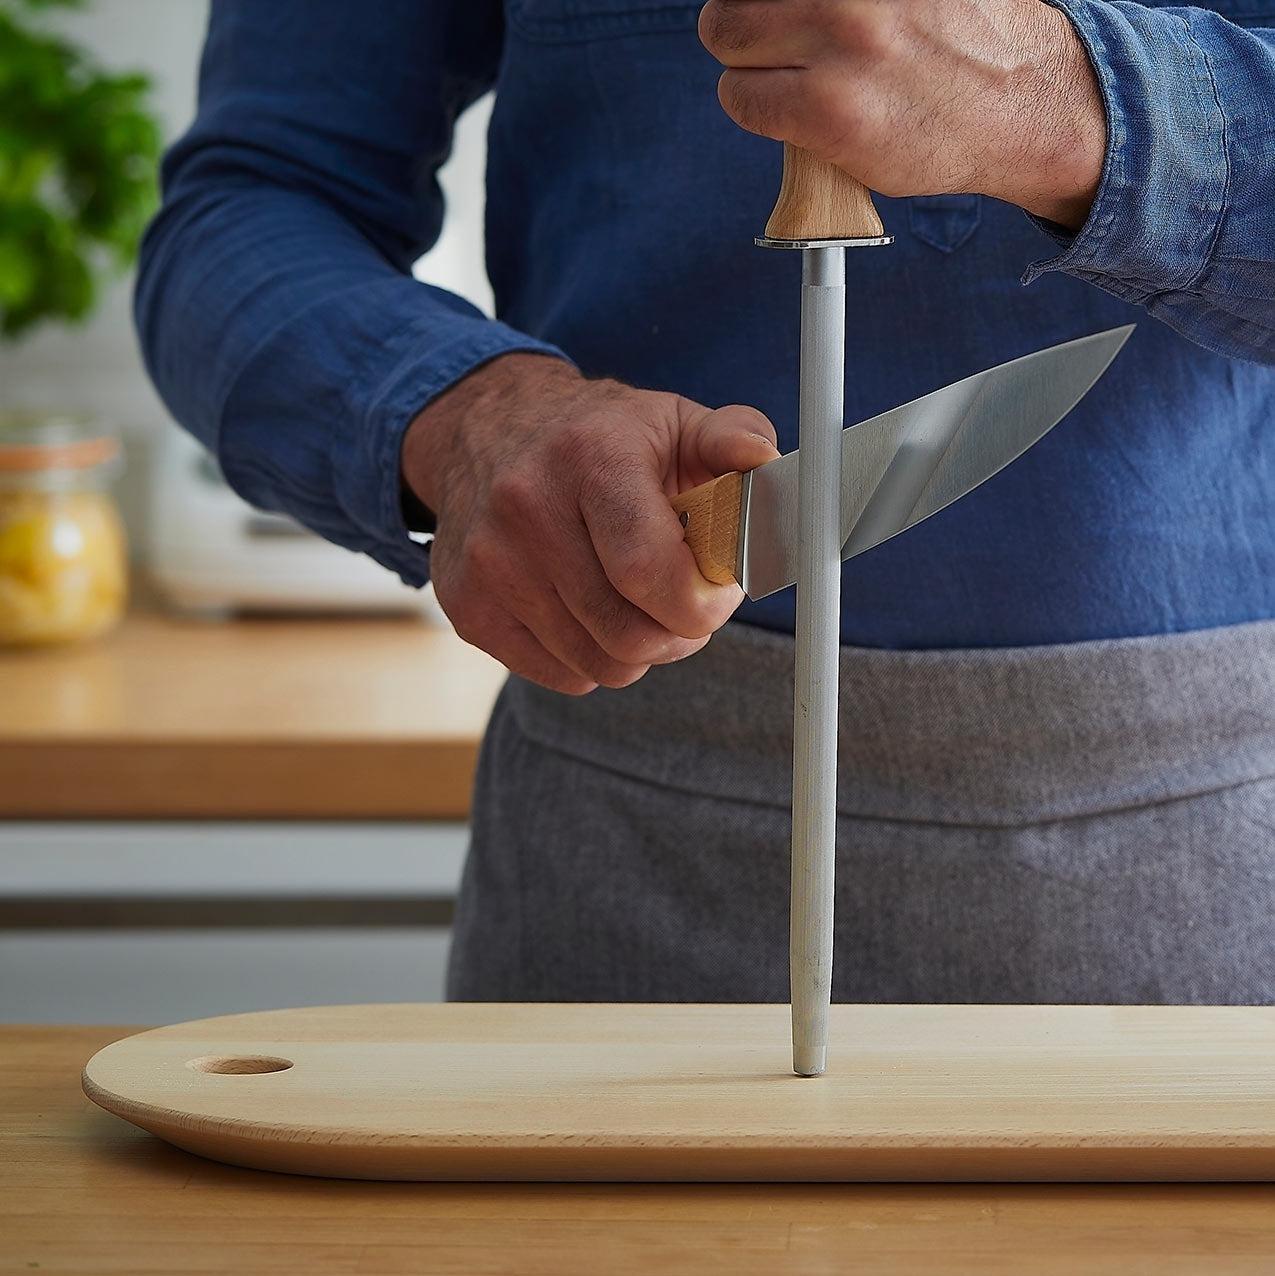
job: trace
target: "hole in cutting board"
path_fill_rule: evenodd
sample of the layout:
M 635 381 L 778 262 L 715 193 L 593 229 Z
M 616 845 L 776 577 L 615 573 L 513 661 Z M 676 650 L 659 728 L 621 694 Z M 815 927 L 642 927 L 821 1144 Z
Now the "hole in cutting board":
M 251 1075 L 275 1073 L 290 1069 L 293 1065 L 292 1061 L 284 1058 L 267 1056 L 203 1056 L 188 1061 L 186 1067 L 199 1072 L 222 1075 Z

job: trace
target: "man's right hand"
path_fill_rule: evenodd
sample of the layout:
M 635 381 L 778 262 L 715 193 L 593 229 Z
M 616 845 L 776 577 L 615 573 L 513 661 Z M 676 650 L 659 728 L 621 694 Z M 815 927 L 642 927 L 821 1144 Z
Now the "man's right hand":
M 738 406 L 712 410 L 670 393 L 637 390 L 614 381 L 590 381 L 558 358 L 510 353 L 478 369 L 430 404 L 407 428 L 402 451 L 403 480 L 438 519 L 430 569 L 438 600 L 462 638 L 492 654 L 514 673 L 570 695 L 634 683 L 654 664 L 676 661 L 700 649 L 743 600 L 738 586 L 713 585 L 701 577 L 669 498 L 728 471 L 753 469 L 777 456 L 773 425 L 756 409 Z

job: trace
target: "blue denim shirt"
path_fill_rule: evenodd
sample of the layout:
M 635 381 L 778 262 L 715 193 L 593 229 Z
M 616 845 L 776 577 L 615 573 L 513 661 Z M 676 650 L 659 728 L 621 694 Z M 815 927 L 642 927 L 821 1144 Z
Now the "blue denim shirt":
M 795 257 L 753 247 L 778 187 L 781 147 L 736 129 L 716 102 L 717 65 L 698 43 L 693 0 L 272 0 L 214 0 L 196 123 L 165 161 L 165 203 L 145 242 L 136 311 L 149 367 L 174 415 L 217 452 L 229 481 L 252 502 L 290 513 L 334 542 L 370 554 L 413 584 L 427 580 L 427 554 L 408 538 L 400 506 L 399 445 L 407 422 L 436 395 L 491 357 L 516 349 L 561 352 L 587 371 L 682 393 L 708 404 L 750 402 L 776 421 L 783 451 L 795 446 L 798 281 Z M 1275 28 L 1275 0 L 1221 0 L 1212 8 L 1155 8 L 1116 0 L 1058 0 L 1096 64 L 1110 123 L 1105 173 L 1087 225 L 1072 238 L 992 199 L 963 195 L 877 201 L 895 246 L 850 254 L 847 420 L 862 419 L 975 371 L 1067 338 L 1140 319 L 1129 347 L 1080 408 L 1022 460 L 938 517 L 845 565 L 844 641 L 900 648 L 1040 644 L 1201 628 L 1275 615 Z M 500 321 L 409 276 L 411 262 L 436 239 L 444 212 L 434 174 L 447 155 L 455 115 L 495 85 L 488 172 L 487 255 Z M 792 590 L 742 608 L 750 623 L 791 629 Z

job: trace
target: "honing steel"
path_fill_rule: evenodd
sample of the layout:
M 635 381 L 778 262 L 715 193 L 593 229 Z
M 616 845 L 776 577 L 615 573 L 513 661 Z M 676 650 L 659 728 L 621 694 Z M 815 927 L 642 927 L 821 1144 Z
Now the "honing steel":
M 790 955 L 794 1072 L 811 1077 L 824 1072 L 832 975 L 840 606 L 840 462 L 838 442 L 844 421 L 845 333 L 845 249 L 890 244 L 867 190 L 854 177 L 799 148 L 785 144 L 782 187 L 759 246 L 801 250 L 802 272 L 799 398 L 798 530 L 795 666 Z
M 704 536 L 710 551 L 708 579 L 739 579 L 751 596 L 759 597 L 796 580 L 790 976 L 794 1072 L 813 1077 L 824 1073 L 832 976 L 841 561 L 927 516 L 916 512 L 930 494 L 931 514 L 1015 458 L 1034 437 L 955 491 L 941 428 L 919 429 L 897 447 L 847 533 L 842 530 L 849 503 L 842 494 L 852 470 L 842 458 L 850 431 L 842 432 L 845 365 L 845 249 L 889 244 L 867 189 L 848 174 L 791 145 L 785 145 L 782 189 L 759 245 L 802 251 L 802 286 L 798 453 L 753 472 L 759 474 L 787 462 L 786 477 L 795 463 L 796 499 L 768 504 L 752 477 L 727 476 L 677 499 L 692 550 Z M 796 572 L 766 583 L 750 579 L 750 544 L 768 540 L 750 531 L 766 510 L 795 520 L 795 542 L 767 542 Z M 975 433 L 966 427 L 979 406 L 981 392 L 961 393 L 951 386 L 953 403 L 939 405 L 934 418 L 949 425 L 949 445 Z M 744 530 L 727 577 L 731 537 L 714 516 L 719 503 Z M 1101 368 L 1064 409 L 1064 414 L 1101 372 Z M 966 412 L 951 412 L 958 400 L 966 403 Z M 945 470 L 945 481 L 935 483 L 938 469 Z M 985 454 L 981 437 L 973 450 Z

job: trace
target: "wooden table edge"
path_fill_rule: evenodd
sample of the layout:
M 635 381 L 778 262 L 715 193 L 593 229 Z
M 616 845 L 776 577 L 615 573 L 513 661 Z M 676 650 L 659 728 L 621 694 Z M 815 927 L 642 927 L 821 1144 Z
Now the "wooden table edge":
M 468 816 L 479 741 L 462 738 L 414 740 L 314 736 L 306 739 L 109 738 L 0 738 L 0 819 L 244 819 L 465 820 Z

